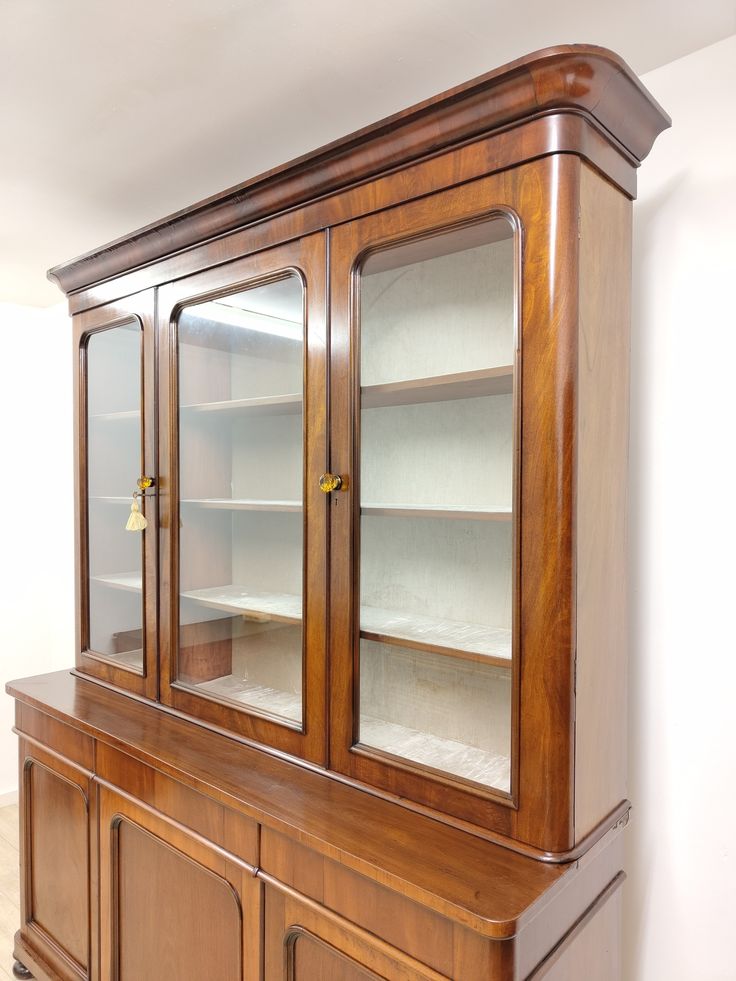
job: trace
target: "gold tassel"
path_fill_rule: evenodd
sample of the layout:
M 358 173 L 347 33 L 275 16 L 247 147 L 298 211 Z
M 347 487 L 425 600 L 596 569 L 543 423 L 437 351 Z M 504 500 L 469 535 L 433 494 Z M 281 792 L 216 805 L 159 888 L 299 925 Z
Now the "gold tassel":
M 134 492 L 131 510 L 126 526 L 126 530 L 131 531 L 142 531 L 147 527 L 148 523 L 144 515 L 141 513 L 138 501 L 138 494 Z

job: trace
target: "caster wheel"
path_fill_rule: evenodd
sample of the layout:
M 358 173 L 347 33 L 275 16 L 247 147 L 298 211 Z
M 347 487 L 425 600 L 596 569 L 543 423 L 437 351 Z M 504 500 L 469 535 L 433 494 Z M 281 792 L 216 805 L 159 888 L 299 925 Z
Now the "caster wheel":
M 12 970 L 13 976 L 18 979 L 31 979 L 34 977 L 31 973 L 20 961 L 16 960 L 13 965 Z

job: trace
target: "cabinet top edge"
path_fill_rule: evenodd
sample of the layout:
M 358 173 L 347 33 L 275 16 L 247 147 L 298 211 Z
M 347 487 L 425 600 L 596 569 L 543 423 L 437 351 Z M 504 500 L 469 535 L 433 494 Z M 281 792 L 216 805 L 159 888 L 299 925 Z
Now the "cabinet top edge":
M 421 102 L 206 199 L 49 270 L 48 277 L 67 295 L 256 221 L 305 204 L 422 157 L 551 112 L 576 112 L 590 119 L 636 167 L 647 156 L 658 134 L 671 125 L 671 120 L 625 62 L 613 52 L 600 46 L 574 44 L 550 47 L 537 51 Z

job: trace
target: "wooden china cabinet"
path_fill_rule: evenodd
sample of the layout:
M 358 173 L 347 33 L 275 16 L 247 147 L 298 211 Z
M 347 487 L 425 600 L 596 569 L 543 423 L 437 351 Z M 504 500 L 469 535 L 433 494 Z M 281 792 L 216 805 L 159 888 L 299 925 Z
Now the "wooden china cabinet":
M 638 165 L 669 120 L 619 57 L 601 48 L 565 45 L 530 55 L 51 271 L 69 301 L 75 334 L 78 630 L 76 669 L 14 682 L 21 766 L 22 920 L 15 947 L 17 976 L 104 981 L 452 979 L 607 981 L 618 979 L 623 827 L 626 823 L 626 514 L 631 211 Z M 145 530 L 126 529 L 134 494 Z

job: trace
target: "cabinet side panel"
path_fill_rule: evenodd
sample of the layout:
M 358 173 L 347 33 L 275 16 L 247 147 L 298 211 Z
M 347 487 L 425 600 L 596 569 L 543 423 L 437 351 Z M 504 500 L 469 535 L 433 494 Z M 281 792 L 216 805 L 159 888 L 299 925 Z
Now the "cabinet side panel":
M 81 788 L 36 762 L 28 764 L 25 772 L 26 814 L 29 863 L 29 920 L 83 968 L 87 967 L 89 946 L 88 847 L 88 802 Z
M 622 891 L 618 879 L 612 884 L 578 924 L 567 936 L 556 950 L 528 977 L 528 981 L 622 981 L 621 946 Z
M 575 838 L 578 842 L 626 797 L 626 666 L 627 654 L 626 565 L 631 257 L 631 201 L 585 165 L 581 174 L 580 253 L 580 305 L 578 373 L 577 540 L 577 616 Z

